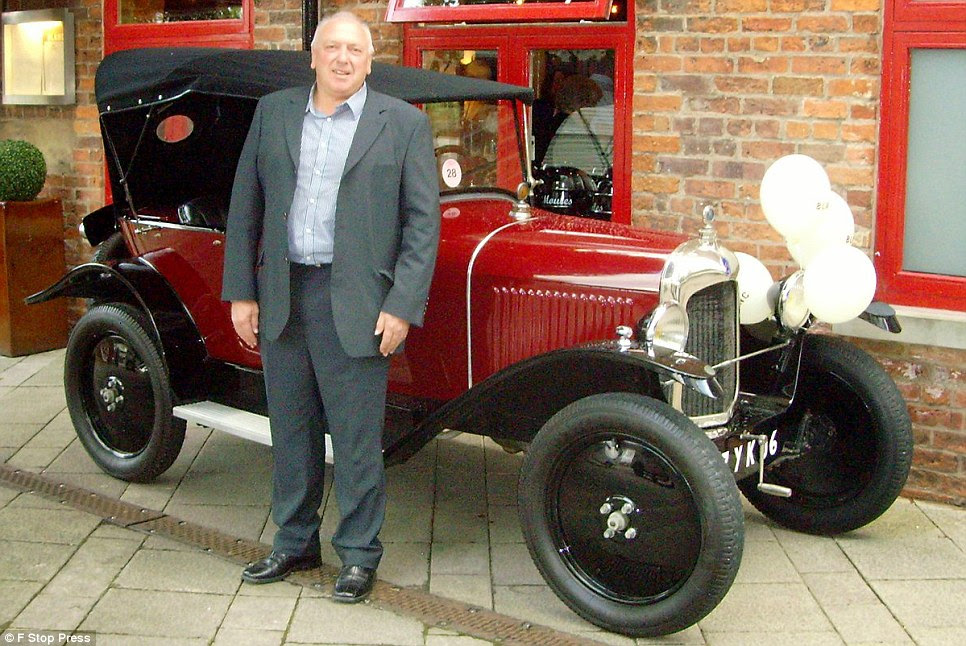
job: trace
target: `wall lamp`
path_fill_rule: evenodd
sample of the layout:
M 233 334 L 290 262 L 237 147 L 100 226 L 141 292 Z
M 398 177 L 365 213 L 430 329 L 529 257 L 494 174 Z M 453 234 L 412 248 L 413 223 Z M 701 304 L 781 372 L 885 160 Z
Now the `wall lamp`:
M 69 10 L 61 8 L 10 12 L 2 12 L 3 68 L 3 82 L 2 103 L 7 104 L 41 104 L 56 105 L 73 104 L 75 100 L 75 85 L 74 18 Z

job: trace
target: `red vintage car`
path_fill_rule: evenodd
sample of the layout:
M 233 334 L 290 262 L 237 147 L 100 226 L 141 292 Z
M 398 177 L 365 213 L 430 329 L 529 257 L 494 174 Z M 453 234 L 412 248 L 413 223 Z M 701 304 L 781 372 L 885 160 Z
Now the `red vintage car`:
M 606 178 L 592 178 L 574 168 L 539 168 L 531 168 L 527 88 L 377 63 L 368 82 L 379 90 L 425 107 L 437 134 L 441 197 L 442 242 L 425 320 L 392 363 L 384 454 L 388 463 L 406 460 L 445 428 L 485 435 L 511 450 L 526 450 L 519 486 L 519 515 L 532 558 L 551 587 L 576 613 L 601 627 L 629 635 L 663 635 L 694 624 L 721 601 L 738 571 L 744 537 L 739 491 L 773 520 L 800 531 L 829 534 L 849 531 L 873 521 L 894 501 L 905 481 L 913 452 L 909 418 L 896 386 L 872 358 L 840 339 L 810 332 L 811 317 L 802 304 L 800 273 L 781 280 L 771 292 L 772 315 L 756 325 L 739 325 L 738 258 L 717 241 L 710 209 L 697 239 L 610 223 Z M 78 436 L 98 466 L 116 478 L 149 481 L 172 465 L 182 445 L 187 420 L 270 444 L 258 352 L 247 348 L 233 332 L 228 305 L 220 300 L 225 214 L 235 167 L 258 97 L 281 88 L 312 82 L 307 53 L 179 49 L 123 51 L 105 58 L 97 73 L 96 90 L 114 203 L 85 217 L 83 231 L 96 250 L 94 262 L 76 267 L 31 302 L 65 296 L 89 298 L 90 307 L 71 332 L 65 363 L 67 402 Z M 466 101 L 484 102 L 498 115 L 491 139 L 483 144 L 456 130 L 452 117 Z M 887 328 L 895 323 L 889 307 L 874 302 L 861 317 Z

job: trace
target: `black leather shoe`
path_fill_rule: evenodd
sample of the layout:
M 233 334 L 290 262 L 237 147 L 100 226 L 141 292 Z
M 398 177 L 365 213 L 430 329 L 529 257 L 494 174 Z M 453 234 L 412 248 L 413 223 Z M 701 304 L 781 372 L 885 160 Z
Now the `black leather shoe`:
M 356 603 L 365 600 L 371 592 L 376 578 L 376 569 L 353 565 L 342 567 L 334 586 L 333 601 L 345 603 Z
M 311 569 L 317 567 L 322 563 L 319 555 L 313 555 L 307 556 L 276 551 L 272 551 L 267 557 L 250 564 L 242 571 L 242 579 L 247 582 L 255 584 L 269 583 L 281 580 L 289 573 L 293 571 Z

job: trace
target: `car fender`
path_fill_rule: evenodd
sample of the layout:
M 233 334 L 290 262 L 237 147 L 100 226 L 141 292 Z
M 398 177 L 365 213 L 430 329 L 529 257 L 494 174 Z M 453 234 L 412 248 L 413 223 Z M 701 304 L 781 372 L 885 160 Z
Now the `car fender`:
M 627 392 L 641 394 L 666 402 L 660 380 L 673 372 L 668 366 L 644 360 L 634 354 L 620 351 L 615 343 L 605 342 L 552 351 L 516 363 L 478 383 L 458 397 L 447 402 L 421 420 L 411 433 L 387 452 L 387 459 L 391 464 L 404 461 L 446 428 L 520 442 L 529 442 L 552 415 L 574 401 L 593 395 L 608 392 Z
M 35 304 L 61 297 L 92 299 L 92 304 L 119 302 L 135 306 L 144 313 L 151 328 L 148 332 L 159 342 L 162 357 L 167 366 L 172 387 L 179 399 L 187 399 L 199 391 L 203 365 L 207 357 L 204 342 L 193 320 L 168 282 L 154 267 L 138 257 L 110 266 L 98 263 L 88 263 L 77 266 L 48 288 L 25 299 L 28 304 Z

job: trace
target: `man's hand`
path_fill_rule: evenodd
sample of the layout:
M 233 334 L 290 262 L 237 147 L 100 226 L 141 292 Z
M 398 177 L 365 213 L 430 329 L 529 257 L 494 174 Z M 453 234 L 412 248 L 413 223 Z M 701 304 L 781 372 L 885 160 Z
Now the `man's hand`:
M 398 347 L 406 338 L 410 325 L 408 321 L 385 312 L 380 312 L 376 325 L 374 333 L 377 336 L 381 334 L 382 338 L 379 349 L 383 356 L 388 356 L 395 351 Z
M 232 301 L 231 310 L 231 316 L 233 325 L 236 332 L 245 344 L 252 348 L 256 347 L 258 343 L 257 337 L 258 331 L 259 309 L 257 302 L 253 300 L 241 300 L 239 301 Z

